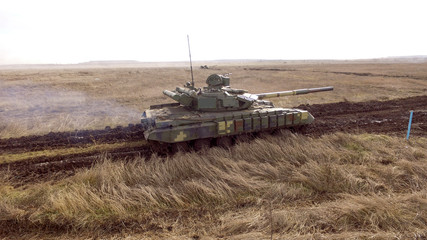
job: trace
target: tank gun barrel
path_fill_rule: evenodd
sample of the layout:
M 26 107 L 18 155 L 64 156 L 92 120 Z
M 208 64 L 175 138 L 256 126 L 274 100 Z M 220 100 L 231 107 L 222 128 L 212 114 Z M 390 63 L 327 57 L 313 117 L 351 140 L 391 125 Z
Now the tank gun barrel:
M 295 95 L 298 95 L 312 93 L 326 91 L 332 91 L 333 89 L 332 85 L 327 87 L 313 88 L 302 89 L 283 91 L 266 93 L 254 94 L 250 94 L 250 96 L 249 97 L 256 100 L 260 100 L 265 99 L 279 97 Z
M 176 101 L 185 106 L 190 106 L 192 103 L 193 99 L 192 97 L 187 95 L 184 91 L 182 91 L 183 93 L 168 91 L 170 90 L 165 90 L 164 89 L 163 94 L 171 98 Z M 194 92 L 193 90 L 194 94 L 197 94 Z
M 165 95 L 177 101 L 179 101 L 180 97 L 180 94 L 178 94 L 168 90 L 164 90 L 163 93 Z

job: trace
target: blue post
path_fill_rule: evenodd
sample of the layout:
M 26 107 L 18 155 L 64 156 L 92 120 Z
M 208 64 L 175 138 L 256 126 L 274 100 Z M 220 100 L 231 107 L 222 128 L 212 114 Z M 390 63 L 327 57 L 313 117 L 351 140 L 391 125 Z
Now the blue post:
M 413 111 L 410 111 L 410 117 L 408 127 L 407 133 L 406 140 L 409 140 L 411 126 L 413 114 Z

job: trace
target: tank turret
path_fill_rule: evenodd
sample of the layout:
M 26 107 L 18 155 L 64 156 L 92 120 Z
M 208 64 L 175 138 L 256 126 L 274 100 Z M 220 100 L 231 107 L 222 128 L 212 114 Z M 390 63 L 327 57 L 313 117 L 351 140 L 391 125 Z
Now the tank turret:
M 198 111 L 218 112 L 221 111 L 231 111 L 247 109 L 255 105 L 261 105 L 274 107 L 272 103 L 268 101 L 263 101 L 263 99 L 286 96 L 305 94 L 323 91 L 329 91 L 333 90 L 333 87 L 312 88 L 268 93 L 252 94 L 243 89 L 235 89 L 230 87 L 230 78 L 228 74 L 227 75 L 211 74 L 206 81 L 207 87 L 197 89 L 188 82 L 184 87 L 177 87 L 175 91 L 164 90 L 163 93 L 187 108 Z

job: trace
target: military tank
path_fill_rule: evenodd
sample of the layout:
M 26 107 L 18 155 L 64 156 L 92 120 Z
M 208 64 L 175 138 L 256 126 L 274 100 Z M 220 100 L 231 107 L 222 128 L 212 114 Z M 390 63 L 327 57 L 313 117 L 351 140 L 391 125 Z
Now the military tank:
M 196 151 L 214 144 L 224 148 L 232 145 L 233 137 L 244 134 L 268 131 L 284 128 L 295 128 L 312 123 L 315 118 L 307 111 L 298 109 L 275 107 L 272 102 L 265 100 L 271 98 L 312 93 L 333 90 L 331 86 L 327 87 L 303 89 L 266 93 L 252 94 L 243 89 L 230 88 L 230 75 L 211 74 L 206 81 L 207 86 L 202 88 L 196 88 L 193 83 L 188 82 L 182 87 L 176 87 L 175 91 L 163 90 L 164 94 L 177 102 L 158 105 L 153 105 L 141 115 L 141 123 L 144 130 L 144 136 L 155 148 L 164 150 L 169 146 L 176 150 L 181 149 L 187 150 L 191 145 Z

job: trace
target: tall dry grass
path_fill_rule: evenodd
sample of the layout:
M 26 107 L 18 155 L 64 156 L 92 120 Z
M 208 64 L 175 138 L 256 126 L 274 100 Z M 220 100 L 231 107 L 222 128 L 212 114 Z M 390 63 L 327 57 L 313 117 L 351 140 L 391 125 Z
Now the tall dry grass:
M 413 138 L 410 143 L 396 137 L 369 134 L 353 135 L 339 133 L 315 139 L 284 131 L 276 136 L 264 136 L 251 142 L 241 142 L 229 150 L 214 148 L 202 153 L 179 153 L 173 157 L 162 158 L 155 156 L 148 160 L 138 158 L 129 163 L 103 159 L 91 169 L 80 171 L 74 176 L 61 181 L 34 185 L 14 189 L 8 185 L 6 178 L 0 189 L 0 223 L 3 235 L 8 231 L 26 231 L 60 229 L 73 234 L 88 233 L 113 233 L 122 231 L 159 237 L 178 236 L 184 237 L 199 236 L 209 236 L 242 239 L 256 239 L 268 237 L 271 229 L 276 237 L 307 238 L 316 237 L 339 238 L 375 236 L 384 239 L 418 234 L 425 237 L 427 200 L 427 138 Z

